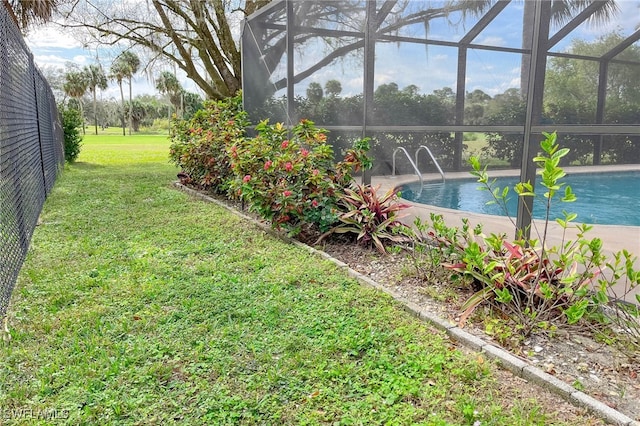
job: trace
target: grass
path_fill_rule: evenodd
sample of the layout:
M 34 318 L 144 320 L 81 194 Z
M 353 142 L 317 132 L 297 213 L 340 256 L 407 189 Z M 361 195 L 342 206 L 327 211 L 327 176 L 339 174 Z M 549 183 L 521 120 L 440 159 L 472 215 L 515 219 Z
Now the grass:
M 22 416 L 17 424 L 327 424 L 525 425 L 562 424 L 553 412 L 544 412 L 531 394 L 507 401 L 489 363 L 480 356 L 465 354 L 439 333 L 414 318 L 388 297 L 356 283 L 334 265 L 274 238 L 217 206 L 196 201 L 170 187 L 176 171 L 167 162 L 168 143 L 164 136 L 87 136 L 78 162 L 65 170 L 45 206 L 10 306 L 11 340 L 0 347 L 0 413 L 5 421 Z M 39 415 L 60 417 L 54 421 L 33 418 Z

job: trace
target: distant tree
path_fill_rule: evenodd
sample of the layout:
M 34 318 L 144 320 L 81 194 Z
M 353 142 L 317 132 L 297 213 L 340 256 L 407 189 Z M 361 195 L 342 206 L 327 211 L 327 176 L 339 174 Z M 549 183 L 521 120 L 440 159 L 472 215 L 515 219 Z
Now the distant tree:
M 312 103 L 317 103 L 321 101 L 324 95 L 322 87 L 319 83 L 315 82 L 311 82 L 308 87 L 306 91 L 307 99 Z
M 553 123 L 566 124 L 603 124 L 597 122 L 596 107 L 598 100 L 598 87 L 600 68 L 598 62 L 568 58 L 551 58 L 546 74 L 544 105 L 545 113 Z M 605 107 L 602 122 L 606 124 L 640 124 L 640 75 L 634 67 L 610 63 L 607 74 Z M 617 136 L 608 138 L 602 149 L 606 160 L 617 163 L 636 162 L 640 155 L 640 137 Z M 569 48 L 569 52 L 576 55 L 594 57 L 601 57 L 625 40 L 621 34 L 614 32 L 603 36 L 591 42 L 576 39 Z M 587 162 L 593 152 L 594 141 L 590 137 L 565 136 L 561 142 L 572 150 L 565 158 L 569 161 Z M 640 47 L 633 44 L 616 56 L 616 60 L 640 62 Z
M 164 70 L 155 81 L 155 88 L 161 93 L 167 96 L 171 105 L 173 105 L 176 115 L 179 115 L 181 101 L 182 87 L 179 81 L 173 73 Z
M 116 57 L 112 65 L 112 73 L 114 76 L 120 87 L 121 96 L 123 108 L 123 115 L 124 113 L 124 97 L 122 89 L 122 79 L 128 79 L 129 91 L 129 105 L 131 105 L 132 99 L 132 78 L 137 72 L 140 66 L 140 60 L 136 54 L 130 51 L 125 51 Z M 128 111 L 129 125 L 129 134 L 131 134 L 132 122 L 131 111 Z M 124 121 L 123 117 L 123 135 L 125 134 Z
M 64 103 L 67 95 L 64 90 L 65 76 L 67 71 L 62 67 L 51 65 L 44 65 L 39 67 L 42 74 L 45 78 L 51 88 L 55 98 L 58 103 Z
M 467 92 L 465 100 L 465 109 L 464 116 L 465 124 L 474 125 L 484 124 L 483 120 L 485 114 L 485 110 L 492 97 L 481 90 L 477 89 L 472 92 Z
M 152 53 L 156 59 L 170 63 L 180 68 L 209 98 L 220 99 L 234 95 L 241 87 L 241 64 L 239 44 L 234 26 L 259 8 L 269 3 L 269 0 L 209 0 L 187 1 L 165 0 L 130 1 L 95 0 L 91 1 L 74 1 L 66 12 L 65 26 L 79 29 L 87 33 L 88 43 L 113 46 L 123 42 L 143 48 Z
M 146 117 L 147 116 L 147 112 L 149 105 L 142 102 L 137 98 L 133 100 L 132 105 L 127 105 L 127 109 L 131 112 L 133 131 L 138 132 L 141 124 Z
M 519 89 L 514 88 L 510 88 L 503 93 L 495 95 L 492 100 L 488 102 L 485 112 L 484 124 L 493 125 L 523 125 L 526 114 L 526 104 L 520 94 Z M 492 157 L 508 161 L 510 166 L 515 168 L 521 166 L 522 152 L 522 135 L 499 132 L 488 132 L 485 137 L 489 145 L 484 149 Z
M 123 136 L 127 135 L 126 134 L 125 113 L 126 114 L 124 93 L 123 90 L 122 83 L 127 74 L 126 68 L 122 62 L 116 60 L 112 64 L 110 69 L 109 78 L 116 81 L 119 87 L 121 99 L 121 115 L 120 117 Z
M 325 84 L 325 92 L 326 92 L 328 96 L 334 97 L 339 96 L 342 91 L 342 86 L 340 82 L 337 80 L 333 79 L 328 81 Z
M 89 82 L 86 74 L 82 71 L 70 71 L 65 74 L 65 80 L 63 84 L 63 89 L 66 94 L 76 100 L 78 105 L 81 117 L 84 117 L 83 107 L 82 99 L 89 87 Z M 82 129 L 84 135 L 85 133 L 84 118 L 82 119 Z
M 132 95 L 132 80 L 133 76 L 137 73 L 140 66 L 140 60 L 136 54 L 130 51 L 125 51 L 117 58 L 123 65 L 126 71 L 126 76 L 128 80 L 129 90 L 129 100 L 131 104 L 133 98 Z M 129 110 L 129 134 L 131 134 L 132 128 L 132 112 L 133 111 Z
M 83 72 L 85 73 L 88 83 L 88 87 L 93 97 L 93 109 L 95 132 L 96 136 L 98 134 L 97 93 L 97 89 L 104 90 L 108 87 L 108 83 L 107 78 L 102 68 L 99 64 L 91 64 L 83 68 Z
M 181 96 L 183 100 L 183 119 L 190 119 L 196 111 L 203 109 L 203 100 L 201 96 L 195 93 L 183 91 Z

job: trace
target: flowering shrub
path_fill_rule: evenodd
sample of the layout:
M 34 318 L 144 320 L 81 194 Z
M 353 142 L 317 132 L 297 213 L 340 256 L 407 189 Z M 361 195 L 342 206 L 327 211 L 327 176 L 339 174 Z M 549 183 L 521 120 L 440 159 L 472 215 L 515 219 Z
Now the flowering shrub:
M 242 109 L 242 99 L 240 93 L 234 97 L 219 101 L 206 101 L 203 110 L 198 110 L 190 120 L 173 120 L 172 125 L 170 155 L 170 161 L 181 168 L 180 176 L 183 183 L 195 185 L 205 189 L 211 189 L 219 193 L 225 193 L 229 182 L 232 177 L 227 150 L 235 141 L 244 137 L 244 129 L 248 125 L 246 114 Z
M 256 126 L 257 136 L 252 139 L 238 139 L 226 149 L 234 176 L 230 185 L 231 195 L 241 198 L 248 203 L 250 209 L 271 222 L 276 227 L 286 228 L 291 234 L 299 233 L 304 225 L 317 226 L 323 232 L 337 221 L 336 203 L 341 190 L 351 181 L 350 168 L 354 166 L 335 165 L 332 147 L 327 144 L 324 130 L 316 128 L 312 121 L 302 120 L 291 129 L 291 136 L 286 128 L 280 123 L 271 125 L 265 120 Z

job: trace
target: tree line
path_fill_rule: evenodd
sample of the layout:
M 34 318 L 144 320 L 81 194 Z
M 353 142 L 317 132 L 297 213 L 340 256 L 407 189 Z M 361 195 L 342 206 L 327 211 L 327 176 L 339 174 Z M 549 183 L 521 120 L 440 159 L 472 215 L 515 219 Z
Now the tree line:
M 127 126 L 130 134 L 145 125 L 150 126 L 155 119 L 169 119 L 174 115 L 188 118 L 197 110 L 201 108 L 203 100 L 200 95 L 185 90 L 175 75 L 168 71 L 162 71 L 154 81 L 155 88 L 161 96 L 148 94 L 132 97 L 132 81 L 140 66 L 140 60 L 136 54 L 127 50 L 118 55 L 106 71 L 100 64 L 90 64 L 81 68 L 68 62 L 65 69 L 44 68 L 43 72 L 50 84 L 58 101 L 63 107 L 77 109 L 84 122 L 92 123 L 97 134 L 99 126 L 120 126 L 125 136 Z M 111 98 L 107 100 L 100 99 L 98 93 L 107 89 L 110 83 L 117 83 L 120 94 L 120 103 Z M 125 99 L 125 87 L 128 87 L 128 95 Z

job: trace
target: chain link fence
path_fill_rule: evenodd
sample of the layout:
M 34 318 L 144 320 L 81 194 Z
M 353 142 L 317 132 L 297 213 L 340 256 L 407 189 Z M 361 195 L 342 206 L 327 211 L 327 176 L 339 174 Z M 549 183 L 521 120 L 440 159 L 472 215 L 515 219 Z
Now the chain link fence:
M 46 197 L 52 189 L 56 178 L 64 163 L 63 133 L 54 97 L 50 87 L 34 64 L 33 56 L 26 45 L 19 30 L 9 16 L 4 6 L 0 5 L 0 235 L 0 319 L 5 317 L 8 305 L 19 271 L 26 256 L 30 240 Z

